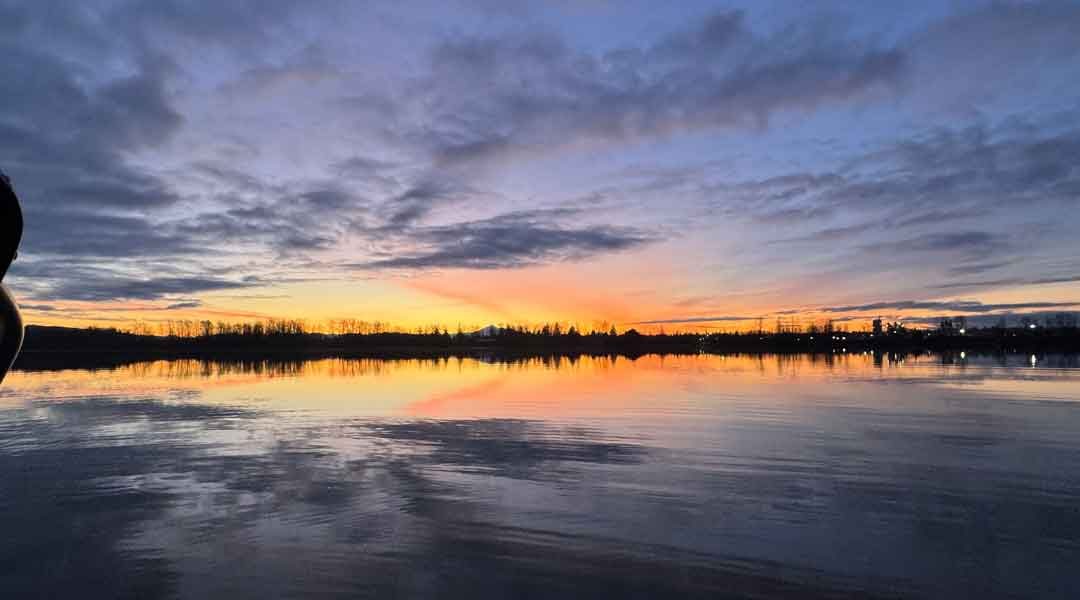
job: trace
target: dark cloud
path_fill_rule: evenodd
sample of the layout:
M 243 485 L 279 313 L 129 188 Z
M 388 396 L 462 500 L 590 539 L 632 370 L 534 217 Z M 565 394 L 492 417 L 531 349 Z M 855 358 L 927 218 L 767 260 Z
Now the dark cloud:
M 959 232 L 929 233 L 912 238 L 896 241 L 873 243 L 865 246 L 864 250 L 882 253 L 902 253 L 943 254 L 984 257 L 1008 250 L 1012 247 L 1009 235 L 982 231 L 961 231 Z
M 1005 260 L 1001 261 L 982 262 L 958 265 L 953 266 L 948 269 L 948 274 L 954 276 L 975 275 L 999 269 L 1008 266 L 1014 262 L 1010 260 Z
M 988 313 L 992 312 L 1040 309 L 1066 308 L 1079 306 L 1076 302 L 1037 302 L 1015 303 L 984 303 L 972 300 L 950 301 L 908 301 L 877 302 L 865 304 L 818 308 L 813 310 L 820 312 L 835 313 L 845 313 L 890 310 L 931 310 L 966 313 Z
M 1080 158 L 1080 130 L 1047 133 L 1026 124 L 1013 124 L 994 131 L 981 127 L 937 131 L 929 135 L 895 142 L 856 158 L 845 170 L 832 173 L 796 173 L 759 180 L 705 186 L 706 196 L 720 214 L 761 224 L 792 227 L 845 215 L 847 221 L 782 240 L 804 242 L 836 241 L 876 231 L 879 249 L 895 252 L 951 251 L 963 249 L 997 251 L 1005 249 L 1010 235 L 996 231 L 973 231 L 970 224 L 957 233 L 954 222 L 970 221 L 978 226 L 1008 227 L 1016 234 L 1023 224 L 1044 220 L 1053 211 L 1062 211 L 1067 216 L 1080 191 L 1080 170 L 1073 167 Z M 906 228 L 931 230 L 922 237 L 897 240 L 888 232 Z M 1036 244 L 1042 240 L 1024 240 Z
M 967 231 L 965 232 L 955 232 L 927 234 L 916 238 L 900 242 L 915 251 L 950 251 L 959 250 L 963 251 L 974 250 L 982 252 L 1007 247 L 1007 236 L 981 231 Z
M 849 226 L 833 227 L 817 231 L 808 235 L 782 240 L 778 240 L 774 243 L 782 244 L 812 242 L 827 242 L 850 239 L 865 233 L 880 229 L 880 224 L 876 223 L 864 223 Z
M 1029 321 L 1039 323 L 1053 323 L 1064 314 L 1074 314 L 1070 308 L 1066 307 L 1058 310 L 1048 311 L 1002 311 L 986 314 L 969 314 L 965 315 L 968 327 L 995 327 L 1003 323 L 1007 326 L 1017 327 L 1023 322 Z M 903 322 L 908 325 L 915 324 L 936 327 L 940 324 L 942 316 L 932 317 L 904 317 Z
M 1054 313 L 1038 312 L 1056 309 L 1074 309 L 1080 307 L 1078 302 L 985 303 L 974 300 L 942 301 L 925 301 L 905 300 L 903 301 L 887 301 L 855 305 L 791 309 L 778 311 L 764 315 L 792 315 L 806 313 L 833 313 L 837 314 L 894 311 L 940 311 L 944 313 L 965 313 L 979 315 L 992 315 L 995 320 L 1000 316 L 1014 317 L 1024 315 L 1049 315 Z M 649 320 L 630 323 L 636 325 L 687 324 L 718 322 L 742 322 L 754 320 L 758 317 L 726 316 L 691 316 Z M 924 322 L 924 324 L 936 324 L 935 318 L 914 319 L 908 317 L 908 322 Z
M 167 310 L 175 310 L 188 309 L 199 308 L 204 304 L 198 300 L 192 300 L 190 301 L 177 302 L 169 304 L 164 308 Z
M 353 199 L 350 194 L 340 189 L 328 188 L 330 189 L 320 189 L 304 193 L 300 195 L 300 200 L 313 208 L 320 210 L 338 210 L 346 208 L 352 205 Z
M 974 10 L 951 15 L 932 24 L 907 42 L 910 52 L 913 77 L 920 87 L 919 103 L 962 113 L 977 110 L 978 106 L 1004 94 L 1029 92 L 1052 77 L 1069 77 L 1080 51 L 1080 41 L 1075 34 L 1080 25 L 1080 5 L 1074 2 L 1034 1 L 1030 2 L 988 2 Z
M 131 166 L 125 157 L 129 152 L 159 145 L 176 131 L 183 120 L 171 104 L 165 89 L 166 78 L 173 67 L 165 60 L 151 56 L 136 57 L 134 73 L 94 85 L 84 83 L 87 73 L 71 62 L 39 51 L 37 45 L 0 44 L 0 51 L 9 66 L 9 76 L 0 81 L 0 93 L 6 100 L 0 107 L 0 161 L 19 185 L 29 203 L 61 207 L 88 207 L 145 208 L 171 204 L 177 199 L 157 177 Z
M 24 253 L 35 255 L 62 255 L 84 258 L 130 258 L 201 254 L 205 249 L 199 247 L 189 238 L 141 216 L 127 216 L 97 213 L 87 208 L 75 209 L 65 209 L 39 208 L 31 204 L 26 211 L 27 230 L 23 240 Z
M 720 322 L 731 322 L 746 321 L 754 319 L 756 317 L 736 316 L 704 316 L 700 317 L 678 317 L 666 319 L 659 319 L 635 322 L 630 324 L 637 325 L 670 324 L 686 324 L 697 323 Z
M 573 228 L 558 224 L 547 215 L 545 220 L 537 217 L 542 213 L 515 213 L 487 220 L 466 222 L 450 225 L 409 229 L 398 241 L 420 248 L 400 247 L 389 257 L 352 264 L 353 268 L 366 270 L 389 269 L 426 269 L 449 268 L 482 269 L 512 268 L 547 262 L 578 260 L 597 254 L 616 252 L 639 247 L 654 241 L 654 237 L 638 229 L 598 225 Z
M 173 277 L 138 279 L 130 279 L 112 275 L 95 280 L 63 281 L 52 287 L 50 298 L 93 301 L 124 299 L 153 300 L 177 294 L 189 295 L 194 293 L 252 287 L 256 282 L 235 281 L 205 277 Z
M 209 274 L 184 273 L 168 266 L 138 261 L 118 261 L 109 265 L 63 259 L 17 260 L 12 269 L 23 297 L 42 302 L 65 300 L 92 301 L 173 299 L 175 303 L 187 304 L 199 301 L 190 299 L 192 295 L 203 292 L 256 287 L 265 283 L 253 276 L 231 278 Z M 140 265 L 151 271 L 158 271 L 156 276 L 135 276 Z M 198 272 L 214 270 L 198 268 Z
M 278 36 L 296 32 L 296 28 L 289 19 L 301 9 L 324 11 L 332 8 L 333 3 L 317 1 L 301 4 L 285 0 L 238 0 L 226 3 L 205 2 L 181 0 L 134 0 L 121 3 L 107 16 L 108 23 L 139 41 L 150 42 L 144 38 L 150 33 L 202 43 L 223 46 L 231 50 L 239 46 L 243 49 L 268 42 Z
M 809 220 L 827 217 L 832 215 L 834 211 L 831 207 L 821 206 L 792 206 L 780 208 L 759 214 L 751 215 L 752 219 L 763 224 L 784 224 L 803 223 Z M 791 190 L 790 195 L 802 194 L 802 190 Z
M 432 211 L 438 203 L 451 201 L 455 191 L 445 182 L 428 179 L 409 188 L 386 203 L 385 208 L 389 213 L 387 217 L 389 225 L 397 227 L 410 224 L 421 219 Z
M 975 218 L 983 214 L 983 210 L 973 209 L 961 210 L 931 210 L 903 217 L 888 224 L 898 228 L 904 227 L 929 226 L 951 221 Z
M 287 19 L 298 6 L 288 2 L 231 3 L 228 7 L 196 2 L 145 2 L 138 0 L 96 10 L 56 9 L 49 3 L 4 9 L 16 34 L 0 43 L 8 74 L 0 83 L 0 163 L 13 177 L 23 200 L 27 225 L 23 249 L 24 256 L 177 259 L 196 269 L 210 249 L 255 238 L 284 252 L 325 248 L 334 242 L 333 231 L 311 225 L 329 213 L 341 211 L 348 200 L 339 189 L 317 189 L 293 195 L 290 213 L 269 225 L 251 212 L 225 213 L 216 217 L 174 215 L 194 213 L 174 187 L 176 181 L 131 160 L 139 152 L 159 149 L 186 123 L 174 104 L 170 84 L 185 75 L 169 57 L 180 38 L 235 48 L 244 43 L 263 42 L 289 28 Z M 202 162 L 183 176 L 209 178 L 223 190 L 266 194 L 273 187 L 226 164 Z M 114 297 L 96 281 L 80 279 L 54 288 L 62 296 Z M 190 278 L 194 288 L 208 289 L 214 278 Z M 160 285 L 132 291 L 136 297 L 155 296 Z M 116 291 L 125 297 L 131 289 L 121 280 Z
M 0 82 L 0 164 L 12 177 L 23 202 L 26 222 L 22 256 L 116 257 L 163 256 L 194 252 L 194 247 L 158 228 L 148 212 L 175 206 L 181 199 L 157 174 L 131 163 L 132 154 L 161 146 L 180 128 L 184 120 L 172 104 L 166 82 L 176 69 L 169 60 L 142 47 L 126 48 L 124 60 L 107 66 L 100 58 L 104 47 L 119 40 L 102 36 L 91 13 L 77 9 L 53 10 L 43 3 L 26 7 L 20 31 L 0 42 L 7 74 Z
M 24 303 L 20 305 L 20 309 L 27 310 L 42 312 L 54 312 L 58 310 L 55 306 L 47 304 L 40 304 Z
M 738 43 L 748 41 L 750 34 L 746 27 L 744 13 L 740 11 L 724 11 L 706 15 L 698 26 L 665 37 L 653 51 L 660 56 L 666 56 L 676 61 L 685 60 L 689 57 L 695 57 L 704 62 L 721 58 Z
M 175 236 L 206 247 L 241 244 L 256 244 L 273 249 L 280 255 L 291 256 L 299 253 L 329 249 L 335 246 L 346 229 L 369 209 L 365 200 L 339 187 L 329 186 L 298 192 L 289 192 L 282 190 L 262 190 L 255 201 L 235 200 L 240 206 L 200 214 L 169 223 L 168 228 Z
M 932 286 L 939 289 L 982 287 L 1017 286 L 1036 285 L 1043 285 L 1061 283 L 1067 283 L 1080 282 L 1080 275 L 1065 275 L 1067 276 L 1036 278 L 1013 277 L 987 280 L 951 282 Z
M 394 169 L 397 165 L 391 162 L 362 156 L 355 156 L 336 163 L 332 166 L 333 170 L 339 175 L 344 177 L 365 179 L 370 178 L 384 178 L 386 173 Z M 390 179 L 382 179 L 386 182 Z
M 424 134 L 439 163 L 452 164 L 502 160 L 515 154 L 550 150 L 585 141 L 621 141 L 704 128 L 760 128 L 778 111 L 811 110 L 830 103 L 845 102 L 894 88 L 905 69 L 902 52 L 846 37 L 839 31 L 815 31 L 816 36 L 784 32 L 783 41 L 760 36 L 749 29 L 740 15 L 722 13 L 706 18 L 704 24 L 672 35 L 655 47 L 615 49 L 600 57 L 575 51 L 558 38 L 541 34 L 510 38 L 457 38 L 432 50 L 432 79 L 421 86 L 420 95 L 432 108 L 431 123 Z M 799 52 L 786 51 L 795 44 Z
M 980 205 L 984 211 L 991 210 L 1005 201 L 1022 199 L 1057 200 L 1075 193 L 1080 175 L 1073 167 L 1080 154 L 1080 131 L 1074 129 L 1055 133 L 1036 133 L 1022 125 L 994 131 L 979 126 L 956 130 L 940 130 L 930 136 L 902 141 L 880 158 L 893 161 L 899 168 L 897 176 L 907 182 L 909 193 L 939 198 L 956 197 L 968 200 L 976 194 L 988 197 Z M 957 197 L 961 193 L 968 194 L 967 198 Z

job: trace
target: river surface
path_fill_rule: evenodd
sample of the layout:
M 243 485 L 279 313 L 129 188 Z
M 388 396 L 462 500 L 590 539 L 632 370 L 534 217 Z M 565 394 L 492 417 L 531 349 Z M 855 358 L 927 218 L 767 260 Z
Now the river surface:
M 774 356 L 701 356 L 494 361 L 470 359 L 247 362 L 157 361 L 95 371 L 14 372 L 0 389 L 0 597 L 6 598 L 795 598 L 1080 598 L 1080 373 L 1074 359 L 1050 356 L 972 357 Z

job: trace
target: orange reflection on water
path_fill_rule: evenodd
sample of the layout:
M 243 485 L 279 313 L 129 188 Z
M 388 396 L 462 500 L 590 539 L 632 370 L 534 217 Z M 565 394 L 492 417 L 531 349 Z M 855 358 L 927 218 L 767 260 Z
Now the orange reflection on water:
M 537 358 L 505 365 L 493 365 L 486 380 L 478 384 L 441 391 L 404 407 L 404 413 L 414 417 L 448 418 L 520 417 L 558 420 L 573 417 L 635 417 L 646 411 L 652 415 L 677 416 L 703 405 L 769 396 L 780 404 L 796 396 L 783 391 L 794 385 L 803 385 L 809 380 L 834 377 L 853 378 L 894 376 L 907 372 L 897 364 L 876 366 L 872 356 L 855 355 L 823 356 L 797 355 L 702 355 L 650 355 L 632 359 L 624 357 Z
M 98 396 L 166 396 L 179 401 L 196 393 L 200 402 L 228 404 L 251 404 L 273 408 L 336 410 L 355 412 L 369 409 L 380 413 L 387 412 L 393 404 L 424 396 L 442 388 L 448 380 L 466 381 L 485 365 L 477 361 L 442 358 L 399 360 L 364 359 L 328 359 L 305 361 L 241 361 L 163 360 L 130 364 L 109 369 L 13 372 L 5 382 L 0 401 L 9 404 L 35 400 L 77 399 Z
M 200 402 L 282 409 L 315 410 L 346 415 L 391 415 L 438 418 L 512 417 L 554 419 L 579 416 L 620 418 L 663 405 L 665 414 L 674 415 L 705 405 L 767 399 L 774 404 L 806 401 L 818 389 L 809 384 L 827 379 L 845 380 L 852 394 L 862 381 L 893 380 L 1002 394 L 1035 392 L 1041 397 L 1068 399 L 1075 395 L 1076 378 L 1051 369 L 1001 369 L 992 364 L 944 363 L 939 357 L 924 355 L 890 359 L 868 354 L 829 355 L 649 355 L 633 359 L 618 356 L 540 357 L 498 362 L 469 358 L 402 359 L 326 359 L 306 361 L 240 361 L 162 360 L 124 365 L 112 369 L 13 372 L 0 391 L 0 404 L 11 406 L 22 403 L 106 396 L 151 397 L 183 403 L 196 395 Z

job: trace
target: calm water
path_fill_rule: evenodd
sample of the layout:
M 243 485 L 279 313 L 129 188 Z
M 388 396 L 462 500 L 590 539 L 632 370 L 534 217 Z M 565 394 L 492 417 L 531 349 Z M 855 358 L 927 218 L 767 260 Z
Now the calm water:
M 14 373 L 0 390 L 0 597 L 156 598 L 723 597 L 1080 598 L 1080 372 L 1066 359 L 1017 357 L 1004 361 L 969 359 L 948 364 L 929 356 L 895 362 L 860 355 L 841 358 L 694 356 L 489 363 L 470 359 L 427 361 L 328 360 L 282 364 L 260 363 L 151 362 L 105 371 Z

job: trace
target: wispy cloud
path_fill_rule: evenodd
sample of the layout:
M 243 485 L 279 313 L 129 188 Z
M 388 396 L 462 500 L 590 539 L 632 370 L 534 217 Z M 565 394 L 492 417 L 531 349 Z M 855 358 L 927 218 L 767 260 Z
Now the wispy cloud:
M 435 108 L 428 137 L 439 163 L 447 165 L 505 160 L 516 155 L 550 151 L 584 141 L 619 142 L 695 129 L 760 128 L 778 111 L 809 111 L 827 104 L 848 102 L 895 89 L 904 70 L 904 54 L 896 49 L 877 47 L 872 41 L 853 39 L 836 30 L 810 30 L 764 37 L 749 28 L 741 12 L 719 12 L 650 46 L 618 48 L 600 57 L 574 50 L 563 39 L 543 33 L 501 37 L 463 37 L 442 43 L 431 51 L 433 78 L 419 86 L 420 99 Z M 778 50 L 795 46 L 798 52 Z
M 672 324 L 690 324 L 716 322 L 734 322 L 751 321 L 758 317 L 738 316 L 701 316 L 699 317 L 678 317 L 663 319 L 657 319 L 633 322 L 632 325 L 649 325 Z
M 1080 307 L 1080 302 L 1033 302 L 1011 303 L 984 303 L 972 300 L 946 301 L 920 301 L 906 300 L 904 301 L 890 301 L 841 306 L 811 308 L 807 312 L 844 313 L 856 313 L 888 310 L 901 311 L 917 310 L 922 311 L 940 311 L 954 313 L 987 313 L 1001 311 L 1008 311 Z
M 933 286 L 939 289 L 985 287 L 1018 286 L 1043 285 L 1063 283 L 1069 283 L 1080 282 L 1080 275 L 1071 275 L 1067 276 L 1039 278 L 1006 278 L 990 280 L 958 281 Z
M 516 213 L 485 220 L 433 227 L 414 228 L 395 235 L 396 242 L 407 244 L 393 251 L 393 256 L 351 264 L 352 268 L 366 270 L 463 268 L 468 269 L 513 268 L 541 263 L 580 260 L 596 254 L 622 251 L 644 246 L 657 238 L 634 228 L 597 225 L 574 228 L 562 225 L 550 219 L 539 219 L 535 213 Z

